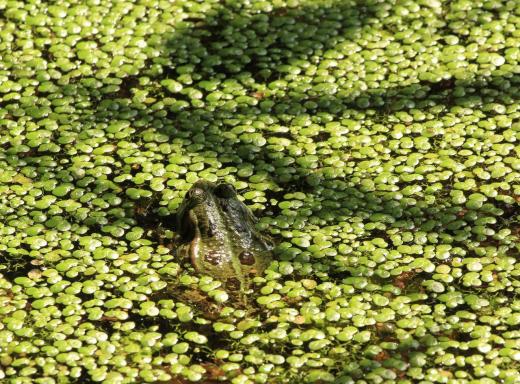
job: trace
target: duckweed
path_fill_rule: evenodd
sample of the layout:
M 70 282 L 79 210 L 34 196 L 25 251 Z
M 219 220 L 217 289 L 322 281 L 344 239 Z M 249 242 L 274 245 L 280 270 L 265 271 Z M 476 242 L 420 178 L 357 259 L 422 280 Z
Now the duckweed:
M 8 383 L 133 383 L 138 382 L 325 383 L 517 383 L 520 360 L 519 242 L 520 232 L 520 119 L 519 13 L 516 1 L 328 0 L 175 1 L 105 1 L 21 2 L 0 0 L 0 337 L 0 381 Z M 259 218 L 258 226 L 277 241 L 274 260 L 262 276 L 256 276 L 246 305 L 240 304 L 224 283 L 197 273 L 173 251 L 177 230 L 170 220 L 190 186 L 200 178 L 231 183 Z

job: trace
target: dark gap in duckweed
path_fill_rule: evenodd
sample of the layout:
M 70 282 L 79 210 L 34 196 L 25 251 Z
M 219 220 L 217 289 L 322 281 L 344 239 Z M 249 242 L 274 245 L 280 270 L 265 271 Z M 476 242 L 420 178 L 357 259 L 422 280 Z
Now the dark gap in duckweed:
M 131 90 L 139 85 L 139 77 L 137 76 L 127 76 L 122 82 L 119 86 L 119 91 L 114 94 L 115 98 L 119 98 L 123 99 L 130 98 L 133 96 Z
M 133 217 L 137 222 L 141 226 L 147 228 L 157 228 L 159 225 L 166 218 L 159 217 L 155 211 L 157 208 L 160 200 L 159 196 L 156 195 L 150 198 L 142 198 L 138 200 L 133 202 Z
M 92 377 L 88 370 L 85 368 L 83 368 L 80 375 L 77 379 L 78 384 L 79 383 L 92 384 L 96 384 L 96 381 L 92 380 Z
M 424 84 L 428 86 L 432 92 L 438 93 L 446 91 L 454 92 L 453 91 L 454 86 L 455 88 L 456 82 L 454 78 L 449 78 L 435 83 L 429 82 L 424 82 Z
M 495 199 L 493 203 L 495 207 L 503 211 L 499 218 L 504 224 L 512 221 L 517 223 L 520 219 L 520 203 L 517 199 L 516 203 L 510 204 L 506 202 L 497 200 Z
M 12 281 L 17 277 L 26 276 L 29 271 L 34 270 L 36 265 L 32 264 L 33 258 L 27 255 L 11 255 L 6 251 L 0 251 L 0 266 L 5 267 L 0 270 L 0 274 L 6 277 Z
M 41 53 L 41 57 L 50 62 L 54 61 L 55 58 L 53 54 L 49 51 L 49 47 L 48 45 L 44 45 L 42 48 Z

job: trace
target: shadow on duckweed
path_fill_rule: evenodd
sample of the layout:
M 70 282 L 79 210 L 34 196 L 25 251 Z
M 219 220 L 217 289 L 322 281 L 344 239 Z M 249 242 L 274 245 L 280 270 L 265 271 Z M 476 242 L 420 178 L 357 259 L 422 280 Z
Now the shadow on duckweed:
M 149 67 L 137 75 L 124 78 L 115 93 L 109 86 L 99 90 L 81 81 L 63 86 L 62 93 L 89 96 L 91 103 L 73 123 L 73 128 L 86 137 L 94 137 L 114 121 L 124 124 L 131 121 L 135 126 L 131 133 L 146 148 L 147 142 L 140 133 L 148 127 L 155 128 L 177 142 L 186 154 L 199 154 L 226 165 L 251 165 L 261 173 L 267 173 L 273 184 L 266 197 L 280 201 L 286 192 L 303 191 L 312 193 L 317 185 L 307 183 L 306 178 L 320 172 L 320 168 L 311 168 L 295 165 L 293 174 L 280 176 L 279 171 L 287 167 L 286 158 L 275 145 L 256 145 L 248 136 L 234 133 L 238 121 L 276 126 L 280 131 L 258 128 L 264 138 L 289 138 L 297 142 L 298 130 L 288 131 L 286 125 L 292 126 L 298 118 L 317 116 L 316 122 L 325 123 L 332 117 L 340 119 L 355 116 L 355 111 L 363 111 L 382 124 L 386 122 L 389 113 L 439 105 L 448 108 L 455 106 L 475 106 L 483 101 L 474 98 L 481 93 L 491 95 L 509 104 L 518 98 L 519 75 L 507 74 L 457 81 L 452 78 L 435 82 L 425 81 L 397 87 L 342 91 L 336 94 L 288 88 L 268 96 L 262 93 L 270 90 L 269 84 L 278 81 L 300 68 L 302 58 L 317 62 L 321 56 L 347 55 L 350 39 L 358 37 L 361 30 L 388 13 L 392 7 L 391 2 L 349 2 L 333 1 L 327 6 L 311 6 L 296 8 L 279 8 L 264 12 L 252 13 L 231 5 L 218 4 L 206 15 L 194 16 L 183 21 L 179 32 L 164 37 L 158 44 L 165 44 L 165 55 L 147 62 Z M 189 98 L 195 87 L 189 91 L 171 94 L 163 88 L 154 90 L 156 100 L 168 98 L 175 103 L 160 110 L 137 101 L 136 94 L 147 87 L 139 82 L 140 75 L 168 79 L 183 77 L 186 82 L 204 83 L 208 95 L 231 74 L 232 82 L 243 87 L 236 92 L 246 92 L 244 103 L 225 101 L 206 107 L 198 96 Z M 359 205 L 370 205 L 371 194 L 343 175 L 324 183 L 341 196 L 334 200 L 351 199 Z M 85 184 L 93 190 L 113 192 L 124 198 L 123 189 L 137 186 L 130 179 L 113 183 L 108 175 L 91 175 Z M 31 151 L 23 154 L 23 161 L 36 166 L 42 161 L 49 165 L 41 167 L 42 173 L 52 168 L 60 158 L 71 155 L 67 153 L 35 153 Z M 128 165 L 121 156 L 116 162 L 126 174 L 134 177 L 142 171 L 139 161 Z M 310 142 L 317 145 L 331 136 L 329 131 L 311 136 Z M 326 211 L 327 215 L 336 217 L 332 203 Z M 273 205 L 270 213 L 274 215 L 280 211 Z M 385 26 L 388 32 L 393 32 L 390 24 Z M 345 218 L 350 214 L 347 207 Z M 267 124 L 262 119 L 271 119 Z M 229 91 L 233 96 L 232 85 Z
M 166 57 L 148 60 L 148 66 L 138 74 L 124 78 L 119 86 L 114 87 L 114 78 L 62 78 L 51 92 L 52 100 L 63 98 L 72 99 L 78 108 L 72 113 L 50 108 L 35 111 L 39 119 L 53 120 L 61 124 L 60 130 L 53 130 L 50 137 L 43 138 L 41 146 L 3 145 L 8 162 L 14 165 L 33 182 L 41 182 L 44 193 L 52 193 L 56 187 L 54 180 L 79 187 L 71 198 L 81 202 L 81 209 L 51 213 L 49 219 L 59 216 L 71 226 L 72 230 L 83 235 L 92 233 L 113 234 L 112 229 L 127 228 L 137 223 L 149 228 L 160 223 L 152 206 L 157 204 L 157 195 L 148 195 L 143 198 L 132 199 L 124 192 L 130 188 L 140 187 L 131 178 L 143 175 L 139 157 L 133 162 L 127 163 L 128 153 L 118 155 L 117 151 L 125 149 L 119 141 L 134 142 L 140 147 L 129 150 L 136 152 L 157 144 L 145 137 L 147 128 L 152 127 L 165 134 L 189 155 L 199 154 L 226 165 L 247 163 L 261 165 L 261 171 L 271 167 L 278 153 L 238 138 L 226 139 L 234 124 L 218 126 L 209 124 L 214 121 L 269 115 L 270 110 L 226 104 L 213 111 L 197 106 L 187 108 L 182 106 L 190 97 L 179 93 L 174 100 L 181 103 L 170 107 L 167 113 L 142 103 L 137 94 L 147 86 L 140 83 L 140 77 L 165 78 L 176 75 L 172 67 L 179 67 L 195 58 L 201 63 L 214 63 L 208 67 L 192 68 L 193 78 L 199 70 L 202 80 L 223 79 L 227 74 L 251 71 L 262 82 L 274 80 L 280 75 L 270 67 L 273 57 L 278 57 L 275 65 L 284 65 L 294 56 L 314 52 L 316 61 L 321 52 L 334 46 L 337 35 L 354 35 L 366 19 L 375 17 L 379 6 L 361 5 L 355 8 L 345 2 L 332 2 L 330 7 L 281 8 L 270 12 L 261 12 L 254 16 L 221 5 L 212 18 L 196 17 L 183 22 L 188 26 L 184 31 L 160 40 L 159 45 L 166 41 Z M 254 49 L 254 57 L 248 62 L 240 61 L 244 58 L 236 44 L 253 44 L 254 38 L 246 33 L 242 42 L 230 38 L 226 47 L 218 47 L 227 38 L 226 33 L 216 36 L 228 22 L 241 28 L 256 30 L 264 40 L 266 51 L 260 46 Z M 33 256 L 16 257 L 16 271 L 8 276 L 25 275 L 31 269 Z M 291 179 L 279 182 L 285 190 L 299 190 L 298 184 Z M 96 144 L 104 148 L 97 155 L 102 157 L 95 163 L 90 156 Z M 56 60 L 50 52 L 42 52 L 43 57 L 50 61 Z M 210 47 L 209 59 L 203 49 L 213 41 L 217 44 Z M 8 251 L 5 255 L 5 262 L 8 266 L 13 260 Z M 284 107 L 274 114 L 285 120 Z M 156 96 L 160 99 L 166 96 L 160 88 Z M 279 192 L 272 191 L 273 196 L 282 197 L 281 188 Z M 112 165 L 121 172 L 113 172 L 107 165 Z M 129 178 L 116 180 L 124 172 Z M 269 34 L 274 25 L 278 35 Z M 44 97 L 47 91 L 40 91 L 38 97 Z M 186 50 L 187 55 L 182 59 L 181 50 Z M 8 113 L 7 120 L 17 120 Z M 274 205 L 270 214 L 276 214 Z M 182 186 L 185 182 L 172 184 Z M 281 132 L 280 137 L 289 136 Z
M 258 127 L 264 139 L 289 139 L 304 146 L 308 142 L 320 149 L 320 144 L 330 138 L 331 131 L 313 133 L 299 141 L 299 118 L 323 125 L 332 120 L 355 118 L 363 114 L 369 116 L 373 124 L 395 124 L 396 120 L 388 121 L 391 113 L 426 109 L 445 116 L 454 108 L 478 109 L 487 104 L 484 116 L 492 117 L 500 112 L 489 105 L 490 101 L 510 107 L 517 99 L 520 91 L 520 74 L 497 70 L 487 75 L 458 74 L 462 79 L 441 77 L 437 80 L 403 80 L 403 85 L 365 89 L 349 89 L 336 92 L 311 84 L 299 88 L 289 83 L 305 79 L 302 61 L 317 63 L 323 55 L 333 65 L 334 59 L 348 55 L 350 41 L 393 7 L 389 2 L 367 2 L 353 8 L 348 3 L 334 2 L 331 7 L 286 8 L 266 13 L 248 14 L 239 9 L 221 8 L 204 18 L 191 20 L 193 25 L 167 38 L 166 46 L 173 65 L 164 69 L 165 76 L 173 78 L 191 78 L 208 92 L 197 94 L 193 89 L 175 94 L 176 101 L 166 117 L 174 123 L 161 131 L 173 137 L 191 137 L 197 143 L 189 145 L 226 163 L 252 165 L 256 171 L 267 173 L 274 186 L 266 191 L 265 214 L 275 217 L 284 213 L 278 205 L 270 205 L 269 200 L 282 201 L 288 192 L 302 191 L 311 196 L 310 203 L 302 206 L 300 212 L 311 210 L 318 226 L 357 218 L 366 219 L 376 226 L 379 220 L 387 220 L 388 228 L 371 230 L 370 238 L 377 234 L 390 244 L 386 229 L 438 231 L 441 239 L 463 243 L 471 236 L 464 224 L 477 221 L 481 217 L 460 203 L 452 203 L 449 191 L 437 193 L 434 202 L 406 197 L 392 189 L 380 190 L 362 180 L 353 180 L 347 171 L 329 179 L 323 176 L 324 163 L 311 168 L 293 161 L 285 149 L 275 145 L 255 145 L 246 133 L 247 127 L 236 127 L 240 121 Z M 514 221 L 517 204 L 493 199 L 481 213 L 498 217 L 501 225 L 508 225 Z M 408 137 L 428 136 L 428 148 L 421 153 L 440 150 L 434 127 L 424 127 L 425 132 L 415 129 Z M 348 270 L 354 273 L 355 267 L 332 264 L 328 272 L 330 277 L 342 278 Z M 225 101 L 225 78 L 231 73 L 235 82 L 226 90 L 243 101 Z M 419 183 L 399 180 L 392 184 L 400 191 Z M 386 146 L 392 138 L 389 129 L 379 131 L 384 138 L 379 142 Z M 203 96 L 219 99 L 209 108 L 202 107 Z M 499 240 L 486 240 L 488 236 L 472 234 L 478 241 L 499 244 Z M 358 164 L 371 157 L 359 156 L 348 160 Z M 395 26 L 390 24 L 382 26 L 385 32 L 394 34 Z M 464 162 L 465 155 L 453 154 L 453 162 Z M 472 136 L 478 140 L 485 132 L 478 127 Z M 510 189 L 502 193 L 508 196 L 514 194 Z M 283 173 L 288 168 L 292 168 L 293 173 Z M 509 65 L 510 70 L 518 71 L 517 67 Z M 348 78 L 348 71 L 344 71 L 343 77 Z M 453 33 L 445 25 L 446 33 Z

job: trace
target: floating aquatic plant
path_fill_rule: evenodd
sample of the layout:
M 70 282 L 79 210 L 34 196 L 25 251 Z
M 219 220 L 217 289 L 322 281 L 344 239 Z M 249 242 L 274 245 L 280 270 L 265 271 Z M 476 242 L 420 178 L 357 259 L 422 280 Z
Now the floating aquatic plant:
M 520 116 L 519 13 L 516 1 L 356 1 L 142 1 L 24 2 L 0 1 L 0 378 L 8 383 L 98 382 L 108 384 L 144 382 L 217 382 L 248 383 L 303 382 L 372 383 L 391 382 L 516 383 L 520 361 L 519 333 L 520 313 L 519 289 Z M 171 251 L 176 231 L 169 218 L 197 179 L 230 182 L 260 219 L 257 227 L 277 238 L 276 258 L 262 276 L 256 277 L 250 307 L 237 307 L 220 282 L 198 273 Z

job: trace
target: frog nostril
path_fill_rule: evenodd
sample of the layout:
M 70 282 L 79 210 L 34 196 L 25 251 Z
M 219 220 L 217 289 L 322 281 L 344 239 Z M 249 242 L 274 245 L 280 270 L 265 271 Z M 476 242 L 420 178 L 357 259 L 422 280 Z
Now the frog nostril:
M 241 288 L 241 284 L 239 280 L 237 278 L 233 277 L 229 278 L 228 278 L 225 283 L 226 288 L 230 290 L 231 291 L 237 291 Z
M 236 191 L 234 187 L 230 184 L 223 183 L 216 186 L 214 191 L 215 195 L 221 198 L 232 198 L 236 196 Z

